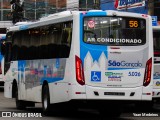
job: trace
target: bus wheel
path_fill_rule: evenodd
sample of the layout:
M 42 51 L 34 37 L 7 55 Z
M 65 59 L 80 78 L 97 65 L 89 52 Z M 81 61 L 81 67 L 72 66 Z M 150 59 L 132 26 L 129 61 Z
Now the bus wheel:
M 16 108 L 20 110 L 24 110 L 26 107 L 25 101 L 18 100 L 18 87 L 16 90 L 15 96 L 16 94 L 15 98 L 16 102 Z
M 43 111 L 45 115 L 49 115 L 50 110 L 51 106 L 50 101 L 49 89 L 48 85 L 44 85 L 42 92 L 42 103 Z

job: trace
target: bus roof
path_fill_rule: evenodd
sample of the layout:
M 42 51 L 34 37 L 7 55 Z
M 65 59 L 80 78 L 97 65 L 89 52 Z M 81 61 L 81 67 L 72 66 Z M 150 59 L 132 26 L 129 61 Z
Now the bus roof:
M 58 13 L 49 15 L 49 16 L 42 18 L 38 21 L 34 22 L 29 22 L 17 23 L 16 25 L 9 28 L 9 31 L 16 31 L 23 30 L 31 28 L 36 28 L 34 27 L 42 26 L 55 23 L 59 22 L 63 22 L 72 20 L 73 18 L 73 14 L 71 13 L 74 13 L 70 11 L 66 11 L 64 12 Z
M 98 13 L 102 12 L 105 13 L 109 15 L 116 16 L 116 15 L 123 16 L 132 16 L 136 17 L 136 16 L 145 18 L 149 16 L 150 15 L 144 15 L 144 16 L 141 14 L 136 13 L 124 12 L 112 10 L 108 10 L 104 11 L 100 10 L 90 10 L 88 11 L 65 11 L 49 15 L 49 16 L 41 18 L 41 19 L 35 22 L 24 22 L 18 23 L 14 26 L 12 26 L 7 30 L 10 31 L 17 31 L 24 30 L 37 27 L 51 24 L 62 22 L 73 20 L 73 15 L 76 14 L 80 13 L 93 15 L 93 12 L 100 12 Z M 99 14 L 94 14 L 97 15 Z

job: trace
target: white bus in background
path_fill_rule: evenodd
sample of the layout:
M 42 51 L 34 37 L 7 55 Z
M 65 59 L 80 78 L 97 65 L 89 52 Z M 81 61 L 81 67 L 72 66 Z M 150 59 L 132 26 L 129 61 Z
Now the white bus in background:
M 153 100 L 160 100 L 160 26 L 153 26 L 153 39 L 154 43 L 153 41 L 154 47 L 154 71 L 153 75 L 154 73 L 153 78 Z
M 7 28 L 12 26 L 13 25 L 11 21 L 0 21 L 0 41 L 4 41 L 6 38 L 6 36 Z M 3 69 L 2 69 L 4 64 L 2 63 L 4 62 L 3 55 L 2 56 L 0 52 L 0 86 L 4 86 L 3 73 Z
M 3 70 L 4 66 L 3 68 L 4 64 L 4 61 L 3 56 L 0 52 L 0 86 L 4 86 L 3 74 Z M 6 34 L 0 34 L 0 41 L 4 41 L 6 38 Z M 1 44 L 0 46 L 1 48 Z
M 32 106 L 37 102 L 42 102 L 43 110 L 45 114 L 52 109 L 56 109 L 50 105 L 52 104 L 57 105 L 56 103 L 64 103 L 71 105 L 67 108 L 77 105 L 81 106 L 81 103 L 87 103 L 93 107 L 98 107 L 103 114 L 108 115 L 120 115 L 119 106 L 129 102 L 132 103 L 137 102 L 150 102 L 152 99 L 153 70 L 152 66 L 153 52 L 153 39 L 152 32 L 151 17 L 147 15 L 132 13 L 113 11 L 94 11 L 92 10 L 87 12 L 73 11 L 67 11 L 51 15 L 36 22 L 26 24 L 12 27 L 8 30 L 6 43 L 3 47 L 6 51 L 1 52 L 5 55 L 4 77 L 5 81 L 4 92 L 5 97 L 10 98 L 16 98 L 16 107 L 19 109 L 24 109 L 25 107 Z

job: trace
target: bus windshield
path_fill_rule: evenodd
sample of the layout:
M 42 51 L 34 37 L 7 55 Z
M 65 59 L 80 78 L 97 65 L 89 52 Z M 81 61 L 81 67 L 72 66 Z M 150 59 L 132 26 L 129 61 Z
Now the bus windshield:
M 84 20 L 83 30 L 84 32 L 83 38 L 84 42 L 91 44 L 113 45 L 116 46 L 135 46 L 144 45 L 146 42 L 146 22 L 145 20 L 140 18 L 122 17 L 85 17 Z

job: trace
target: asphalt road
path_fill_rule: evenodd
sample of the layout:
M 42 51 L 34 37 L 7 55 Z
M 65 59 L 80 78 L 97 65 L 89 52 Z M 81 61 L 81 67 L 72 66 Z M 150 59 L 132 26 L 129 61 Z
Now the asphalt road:
M 61 113 L 60 112 L 53 115 L 48 116 L 44 116 L 42 113 L 42 111 L 41 104 L 39 103 L 36 104 L 35 108 L 28 108 L 25 110 L 17 110 L 15 106 L 15 100 L 13 99 L 8 99 L 4 97 L 3 91 L 3 87 L 0 87 L 0 116 L 4 116 L 2 117 L 0 117 L 0 120 L 113 120 L 113 118 L 103 117 L 100 115 L 98 111 L 90 109 L 79 109 L 79 110 L 74 112 L 68 111 Z M 147 110 L 146 108 L 140 109 L 135 108 L 135 106 L 133 105 L 129 105 L 125 106 L 123 112 L 119 118 L 114 118 L 114 120 L 160 120 L 160 104 L 156 103 L 153 108 L 154 109 Z M 8 117 L 6 117 L 6 113 L 7 115 Z M 13 117 L 9 117 L 10 115 Z M 146 115 L 145 116 L 145 117 L 142 116 Z M 35 117 L 36 116 L 38 117 Z

